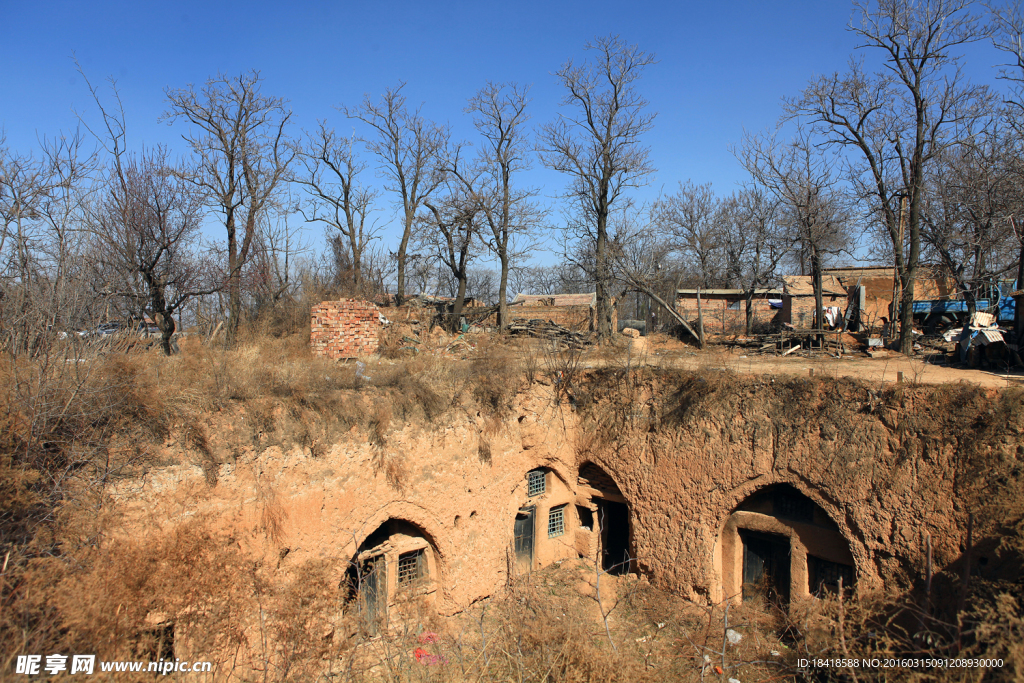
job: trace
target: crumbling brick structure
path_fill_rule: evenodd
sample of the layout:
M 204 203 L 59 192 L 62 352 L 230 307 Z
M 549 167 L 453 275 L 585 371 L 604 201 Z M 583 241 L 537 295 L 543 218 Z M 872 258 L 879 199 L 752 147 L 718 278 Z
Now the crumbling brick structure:
M 746 328 L 746 291 L 741 289 L 705 289 L 700 291 L 701 310 L 705 331 L 710 334 L 742 334 Z M 773 307 L 770 301 L 782 299 L 782 292 L 776 290 L 758 289 L 752 299 L 752 322 L 756 330 L 764 331 L 780 313 L 779 309 Z M 698 289 L 681 289 L 677 291 L 676 309 L 680 316 L 689 321 L 696 321 L 698 317 L 697 297 Z
M 379 310 L 373 303 L 352 299 L 324 302 L 312 307 L 310 345 L 315 354 L 331 359 L 353 358 L 377 353 L 379 348 L 379 331 L 381 327 Z
M 783 278 L 784 282 L 783 307 L 781 321 L 803 329 L 811 329 L 815 327 L 816 299 L 812 276 L 788 276 Z M 837 307 L 844 313 L 848 304 L 847 291 L 835 276 L 825 275 L 822 278 L 822 304 L 824 308 Z
M 543 320 L 552 322 L 578 332 L 595 331 L 597 327 L 596 318 L 596 292 L 580 294 L 527 295 L 522 293 L 516 296 L 510 309 L 510 316 L 515 321 Z M 617 312 L 613 307 L 612 329 L 617 329 Z

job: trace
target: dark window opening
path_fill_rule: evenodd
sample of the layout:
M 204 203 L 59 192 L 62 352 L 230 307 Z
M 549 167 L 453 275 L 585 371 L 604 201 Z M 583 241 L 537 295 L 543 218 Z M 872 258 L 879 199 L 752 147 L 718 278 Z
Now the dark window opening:
M 781 490 L 776 490 L 774 498 L 774 511 L 777 516 L 797 521 L 810 523 L 814 523 L 814 511 L 815 503 L 802 494 Z
M 808 555 L 808 566 L 809 588 L 811 593 L 819 596 L 826 593 L 837 594 L 839 590 L 839 582 L 842 581 L 844 594 L 853 586 L 855 574 L 854 567 L 845 564 L 839 563 Z
M 549 510 L 548 521 L 548 537 L 553 538 L 563 535 L 565 530 L 564 515 L 566 505 L 563 505 Z
M 546 472 L 542 470 L 534 470 L 527 473 L 528 493 L 528 497 L 533 497 L 544 493 L 546 489 Z
M 788 604 L 790 593 L 790 577 L 791 549 L 789 539 L 780 535 L 759 533 L 741 529 L 739 533 L 743 546 L 743 599 L 748 600 L 760 595 L 781 606 Z
M 628 573 L 631 567 L 631 557 L 629 553 L 629 510 L 626 504 L 602 500 L 598 500 L 598 516 L 601 530 L 602 556 L 602 568 L 609 573 L 615 575 L 620 575 Z
M 592 509 L 581 506 L 576 506 L 577 514 L 579 519 L 580 527 L 586 530 L 592 530 L 594 521 Z
M 398 561 L 398 585 L 408 585 L 426 576 L 426 556 L 423 548 L 417 550 L 400 554 Z
M 174 623 L 169 621 L 160 624 L 154 628 L 143 633 L 137 644 L 136 655 L 140 657 L 147 657 L 152 661 L 174 659 Z

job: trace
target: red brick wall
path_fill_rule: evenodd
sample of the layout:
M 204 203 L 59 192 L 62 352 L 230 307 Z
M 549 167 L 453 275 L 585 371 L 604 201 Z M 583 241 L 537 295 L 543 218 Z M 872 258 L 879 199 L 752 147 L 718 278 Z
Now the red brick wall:
M 380 325 L 378 308 L 372 303 L 353 299 L 323 302 L 312 307 L 311 326 L 311 348 L 315 354 L 331 359 L 351 358 L 378 353 L 379 347 L 379 335 Z
M 727 307 L 734 301 L 720 298 L 707 299 L 702 297 L 701 304 L 705 333 L 710 334 L 740 334 L 745 332 L 746 320 L 746 300 L 740 300 L 738 311 Z M 754 298 L 752 302 L 753 325 L 757 326 L 770 324 L 778 313 L 778 309 L 773 309 L 765 298 Z M 696 298 L 677 298 L 676 303 L 677 312 L 687 321 L 696 321 L 698 317 Z

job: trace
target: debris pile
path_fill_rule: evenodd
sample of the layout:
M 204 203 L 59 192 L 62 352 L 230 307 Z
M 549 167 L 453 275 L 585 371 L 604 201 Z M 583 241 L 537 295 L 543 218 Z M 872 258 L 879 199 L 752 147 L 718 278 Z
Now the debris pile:
M 968 326 L 961 328 L 952 328 L 943 335 L 944 341 L 949 342 L 956 340 L 960 350 L 961 360 L 965 357 L 968 350 L 974 347 L 983 347 L 992 344 L 1001 344 L 1005 342 L 1002 329 L 1000 329 L 995 315 L 979 311 L 974 313 Z
M 550 320 L 546 321 L 537 319 L 524 320 L 515 318 L 508 329 L 511 334 L 520 335 L 527 335 L 532 337 L 546 339 L 563 344 L 575 349 L 580 349 L 591 343 L 589 335 L 571 330 Z

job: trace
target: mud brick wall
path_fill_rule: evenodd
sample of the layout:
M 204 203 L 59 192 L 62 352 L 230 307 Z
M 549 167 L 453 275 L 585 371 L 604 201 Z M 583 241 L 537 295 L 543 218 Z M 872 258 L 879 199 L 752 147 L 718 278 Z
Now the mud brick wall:
M 816 304 L 814 296 L 791 296 L 784 297 L 783 322 L 788 322 L 797 328 L 803 328 L 810 329 L 814 327 L 815 312 Z M 848 302 L 845 297 L 823 295 L 822 300 L 824 308 L 839 306 L 844 314 Z
M 738 334 L 745 332 L 746 320 L 746 302 L 741 300 L 739 310 L 728 308 L 732 301 L 724 299 L 701 299 L 701 309 L 706 334 Z M 762 298 L 752 300 L 752 315 L 755 328 L 766 326 L 772 322 L 779 311 L 771 307 L 767 300 Z M 676 310 L 686 321 L 694 321 L 698 320 L 697 302 L 695 298 L 679 298 L 676 302 Z
M 353 299 L 323 302 L 312 307 L 311 324 L 311 348 L 315 354 L 331 359 L 352 358 L 378 353 L 379 339 L 378 334 L 381 327 L 378 308 L 372 303 Z
M 510 315 L 512 319 L 521 321 L 536 320 L 550 321 L 575 331 L 584 332 L 595 330 L 594 311 L 590 306 L 552 306 L 518 305 L 510 308 Z M 617 311 L 613 310 L 613 327 L 617 326 Z

